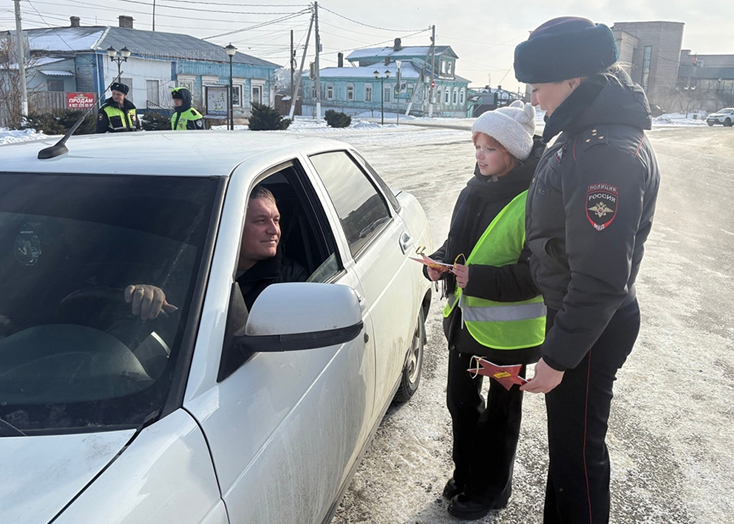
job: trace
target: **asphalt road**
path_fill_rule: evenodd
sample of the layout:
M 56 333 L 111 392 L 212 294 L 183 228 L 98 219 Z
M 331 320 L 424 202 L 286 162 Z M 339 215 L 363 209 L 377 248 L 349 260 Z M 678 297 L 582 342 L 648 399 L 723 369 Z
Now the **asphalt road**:
M 734 520 L 734 230 L 734 128 L 693 127 L 689 128 L 656 128 L 650 134 L 663 178 L 654 225 L 638 282 L 638 294 L 643 317 L 641 333 L 633 352 L 618 376 L 609 427 L 608 442 L 612 463 L 612 522 L 621 524 L 654 523 L 726 523 Z M 333 523 L 458 523 L 448 513 L 440 492 L 453 467 L 450 458 L 450 419 L 444 405 L 447 357 L 439 316 L 443 304 L 435 297 L 427 323 L 428 340 L 421 387 L 409 403 L 389 410 L 338 511 Z M 473 152 L 468 133 L 413 128 L 384 134 L 377 138 L 356 134 L 336 137 L 354 143 L 392 187 L 411 191 L 421 201 L 430 221 L 435 245 L 444 241 L 453 204 L 473 169 Z M 478 523 L 540 523 L 547 461 L 544 397 L 525 395 L 523 428 L 517 457 L 513 495 L 507 508 L 489 515 Z M 403 143 L 406 131 L 412 134 L 410 143 Z

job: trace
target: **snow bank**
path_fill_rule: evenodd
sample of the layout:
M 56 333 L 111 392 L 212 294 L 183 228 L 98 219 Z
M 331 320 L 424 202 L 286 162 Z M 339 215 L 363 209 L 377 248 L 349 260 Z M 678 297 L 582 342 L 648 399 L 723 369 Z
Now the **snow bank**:
M 10 130 L 6 128 L 0 128 L 0 145 L 5 144 L 35 140 L 44 138 L 47 136 L 42 133 L 38 133 L 34 130 L 30 129 L 24 130 Z

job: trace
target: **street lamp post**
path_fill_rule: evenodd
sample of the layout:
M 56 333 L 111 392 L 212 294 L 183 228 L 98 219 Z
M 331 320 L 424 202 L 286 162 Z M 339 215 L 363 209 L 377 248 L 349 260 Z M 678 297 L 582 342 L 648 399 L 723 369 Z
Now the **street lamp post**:
M 375 78 L 380 80 L 381 84 L 381 125 L 384 125 L 384 79 L 390 77 L 389 69 L 385 71 L 385 76 L 381 78 L 379 71 L 375 70 L 373 73 Z
M 399 106 L 400 102 L 401 82 L 401 68 L 402 60 L 396 60 L 395 62 L 397 67 L 397 71 L 396 78 L 397 82 L 396 93 L 397 100 L 396 125 L 399 125 L 399 118 L 400 110 Z
M 230 43 L 224 48 L 229 58 L 229 66 L 230 71 L 229 78 L 229 98 L 228 102 L 229 122 L 229 129 L 232 130 L 234 129 L 233 116 L 233 64 L 232 59 L 238 49 Z
M 127 61 L 132 52 L 125 47 L 123 47 L 119 52 L 111 46 L 106 50 L 106 51 L 111 61 L 116 62 L 117 66 L 118 73 L 116 78 L 118 82 L 120 81 L 121 71 L 121 63 Z

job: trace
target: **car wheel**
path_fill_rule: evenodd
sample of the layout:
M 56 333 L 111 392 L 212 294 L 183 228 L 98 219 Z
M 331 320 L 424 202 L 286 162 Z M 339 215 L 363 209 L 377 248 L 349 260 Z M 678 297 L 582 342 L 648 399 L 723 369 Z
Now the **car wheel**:
M 733 126 L 732 125 L 732 120 L 729 118 L 727 118 L 724 122 L 724 126 L 729 127 Z
M 708 126 L 712 126 L 710 127 L 714 126 L 714 122 L 707 122 Z
M 425 321 L 423 311 L 421 308 L 413 335 L 406 363 L 403 370 L 400 384 L 394 398 L 398 402 L 404 402 L 410 399 L 417 390 L 420 382 L 423 361 L 424 347 L 426 339 L 425 330 Z

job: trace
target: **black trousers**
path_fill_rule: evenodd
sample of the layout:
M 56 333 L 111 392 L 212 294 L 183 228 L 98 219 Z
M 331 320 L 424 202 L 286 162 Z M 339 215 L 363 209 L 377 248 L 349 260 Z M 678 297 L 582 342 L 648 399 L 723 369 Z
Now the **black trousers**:
M 454 479 L 468 496 L 478 501 L 490 503 L 509 497 L 511 490 L 512 475 L 521 422 L 523 394 L 516 385 L 508 391 L 495 380 L 490 380 L 489 390 L 486 407 L 481 392 L 483 376 L 479 375 L 475 378 L 467 371 L 471 366 L 472 353 L 462 353 L 452 348 L 449 355 L 447 396 L 447 405 L 452 418 L 453 434 L 453 460 L 455 464 Z M 525 376 L 524 364 L 519 376 Z
M 605 524 L 609 522 L 610 500 L 609 488 L 610 478 L 610 462 L 605 440 L 616 373 L 622 366 L 632 349 L 639 331 L 640 318 L 638 305 L 635 301 L 616 312 L 600 337 L 578 366 L 565 372 L 562 383 L 546 395 L 550 462 L 548 474 L 543 524 Z M 556 311 L 548 310 L 548 325 L 552 325 Z

